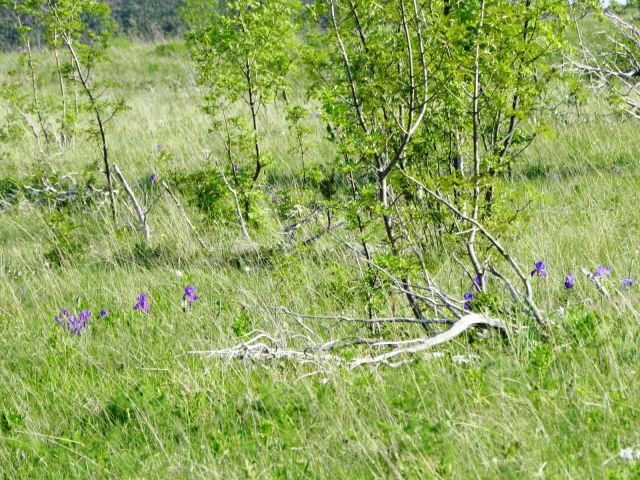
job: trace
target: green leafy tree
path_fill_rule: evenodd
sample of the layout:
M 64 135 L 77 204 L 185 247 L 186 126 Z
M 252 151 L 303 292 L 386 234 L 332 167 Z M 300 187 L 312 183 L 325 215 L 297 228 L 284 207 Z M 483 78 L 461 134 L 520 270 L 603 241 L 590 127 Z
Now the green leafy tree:
M 268 1 L 248 0 L 218 1 L 187 0 L 183 8 L 183 17 L 192 30 L 188 37 L 199 74 L 200 83 L 207 88 L 204 110 L 212 117 L 213 130 L 223 138 L 226 150 L 227 175 L 243 206 L 243 215 L 248 219 L 251 211 L 252 199 L 264 168 L 268 163 L 268 155 L 262 147 L 261 111 L 274 100 L 278 92 L 285 88 L 285 78 L 292 62 L 297 29 L 294 20 L 300 5 L 296 0 L 272 0 Z
M 467 259 L 461 262 L 476 290 L 486 293 L 485 274 L 490 271 L 538 322 L 543 320 L 535 305 L 529 273 L 502 245 L 500 236 L 514 233 L 510 228 L 520 208 L 512 203 L 505 177 L 518 154 L 529 144 L 536 133 L 532 120 L 540 121 L 557 75 L 549 60 L 566 46 L 562 43 L 574 10 L 586 4 L 559 0 L 436 1 L 425 3 L 409 0 L 323 0 L 313 10 L 328 54 L 314 59 L 322 87 L 318 92 L 347 176 L 354 181 L 353 218 L 362 219 L 358 228 L 370 242 L 378 242 L 382 232 L 388 248 L 374 259 L 385 274 L 388 284 L 404 293 L 415 316 L 420 318 L 425 310 L 462 315 L 463 303 L 436 285 L 431 271 L 448 256 Z
M 299 154 L 302 168 L 302 181 L 304 187 L 307 183 L 307 171 L 306 158 L 310 147 L 308 137 L 311 131 L 304 123 L 304 119 L 308 116 L 308 112 L 303 106 L 297 105 L 293 105 L 288 108 L 287 107 L 286 118 L 289 124 L 289 129 L 294 137 L 294 145 L 291 149 L 291 153 Z
M 34 42 L 39 43 L 37 16 L 40 2 L 36 0 L 3 0 L 0 5 L 4 9 L 13 23 L 19 44 L 23 47 L 24 51 L 21 55 L 21 67 L 14 70 L 10 73 L 15 81 L 3 83 L 2 97 L 10 103 L 27 125 L 33 136 L 39 152 L 44 156 L 51 141 L 50 129 L 47 120 L 48 108 L 47 99 L 43 97 L 38 84 L 37 71 L 37 64 L 34 54 Z
M 100 147 L 105 177 L 107 182 L 112 219 L 116 222 L 116 205 L 108 146 L 107 125 L 117 114 L 126 108 L 123 99 L 108 98 L 107 93 L 110 85 L 95 78 L 95 66 L 107 58 L 108 45 L 114 30 L 114 25 L 110 17 L 108 5 L 97 0 L 43 0 L 41 6 L 41 20 L 56 55 L 56 63 L 69 81 L 77 85 L 84 95 L 85 104 L 81 107 L 94 118 L 87 132 L 97 140 Z M 68 60 L 61 66 L 57 53 L 60 48 L 66 50 Z M 62 95 L 64 95 L 64 87 L 61 83 Z

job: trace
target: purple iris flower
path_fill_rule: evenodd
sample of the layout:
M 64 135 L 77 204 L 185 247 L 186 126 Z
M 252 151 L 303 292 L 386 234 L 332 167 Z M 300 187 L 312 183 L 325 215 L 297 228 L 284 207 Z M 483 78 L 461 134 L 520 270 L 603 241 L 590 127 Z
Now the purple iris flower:
M 90 317 L 93 313 L 89 310 L 82 310 L 80 313 L 78 318 L 73 326 L 72 336 L 78 335 L 77 334 L 92 322 L 90 322 Z
M 72 331 L 72 335 L 76 335 L 73 333 L 78 322 L 78 318 L 74 313 L 74 315 L 70 315 L 67 319 L 66 327 L 71 333 Z
M 78 316 L 70 314 L 70 313 L 66 308 L 62 307 L 60 311 L 62 315 L 57 316 L 55 320 L 61 327 L 66 329 L 72 336 L 76 336 L 81 331 L 87 327 L 90 323 L 91 310 L 82 310 Z
M 540 261 L 536 263 L 535 262 L 534 269 L 531 273 L 532 277 L 537 275 L 538 276 L 544 278 L 546 278 L 547 274 L 546 269 L 545 271 L 546 265 L 544 261 Z
M 137 299 L 137 302 L 134 307 L 134 310 L 139 310 L 143 311 L 147 313 L 149 312 L 150 306 L 147 295 L 143 293 L 140 293 Z
M 475 275 L 473 279 L 473 283 L 471 287 L 472 289 L 474 288 L 480 291 L 481 287 L 481 283 L 479 275 Z M 483 277 L 483 282 L 485 285 L 488 281 L 488 275 L 485 274 Z
M 184 293 L 182 298 L 183 304 L 183 311 L 187 312 L 186 311 L 186 304 L 188 301 L 189 309 L 191 310 L 194 302 L 199 299 L 196 293 L 196 287 L 193 285 L 187 285 L 184 289 Z
M 609 276 L 611 273 L 610 268 L 605 266 L 598 266 L 595 271 L 593 275 L 594 278 L 597 278 L 605 276 Z
M 103 318 L 107 316 L 108 314 L 107 310 L 106 309 L 102 309 L 99 314 L 99 318 Z
M 198 298 L 196 294 L 196 287 L 192 285 L 187 285 L 184 290 L 184 292 L 183 299 L 190 302 L 190 303 L 195 302 Z
M 634 283 L 635 282 L 634 278 L 630 277 L 627 277 L 622 279 L 622 285 L 623 289 L 625 289 L 631 287 Z
M 573 289 L 575 281 L 575 276 L 572 274 L 570 274 L 565 277 L 564 285 L 566 289 Z
M 473 293 L 467 292 L 463 295 L 464 301 L 465 299 L 464 308 L 466 310 L 470 310 L 470 305 L 473 300 L 475 296 Z
M 156 184 L 157 182 L 157 175 L 156 173 L 152 173 L 150 176 L 151 185 L 152 184 Z

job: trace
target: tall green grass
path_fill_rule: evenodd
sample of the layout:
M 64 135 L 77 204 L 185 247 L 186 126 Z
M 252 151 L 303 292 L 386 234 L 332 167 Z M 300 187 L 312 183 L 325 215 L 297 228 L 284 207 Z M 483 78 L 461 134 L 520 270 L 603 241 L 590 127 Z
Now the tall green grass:
M 525 264 L 545 258 L 550 277 L 536 285 L 542 307 L 554 324 L 546 341 L 526 329 L 507 341 L 497 336 L 470 334 L 441 348 L 442 358 L 416 357 L 405 365 L 348 371 L 337 365 L 229 362 L 186 354 L 239 343 L 254 329 L 279 334 L 289 328 L 288 320 L 270 307 L 284 305 L 303 312 L 365 314 L 349 267 L 352 255 L 326 240 L 310 250 L 269 258 L 243 255 L 234 221 L 208 216 L 184 202 L 210 249 L 203 251 L 171 202 L 163 201 L 151 217 L 152 246 L 144 249 L 136 232 L 111 227 L 107 207 L 72 213 L 80 246 L 61 267 L 49 262 L 51 228 L 43 216 L 46 210 L 23 204 L 0 214 L 0 471 L 4 478 L 495 478 L 640 478 L 640 463 L 618 459 L 620 448 L 640 448 L 640 384 L 637 380 L 640 342 L 637 289 L 618 293 L 619 277 L 640 272 L 637 262 L 640 221 L 637 205 L 640 141 L 637 125 L 610 119 L 604 106 L 595 105 L 566 124 L 557 121 L 557 137 L 539 138 L 520 160 L 511 186 L 527 193 L 521 200 L 533 202 L 511 247 Z M 115 93 L 123 95 L 131 109 L 115 120 L 110 131 L 112 158 L 132 181 L 142 180 L 157 168 L 161 176 L 208 168 L 202 150 L 219 151 L 219 142 L 208 130 L 208 120 L 199 110 L 200 96 L 185 47 L 178 43 L 165 45 L 119 44 L 102 73 L 120 84 Z M 267 178 L 271 187 L 294 187 L 299 160 L 290 152 L 281 104 L 274 106 L 265 125 L 265 149 L 275 157 Z M 75 145 L 50 161 L 57 171 L 98 174 L 98 151 L 91 141 L 77 137 Z M 1 174 L 23 178 L 33 169 L 34 147 L 26 135 L 2 145 Z M 87 334 L 72 339 L 53 322 L 59 307 L 93 309 L 94 322 Z M 578 267 L 593 269 L 597 264 L 610 265 L 614 274 L 607 281 L 618 307 L 607 302 L 579 275 Z M 317 148 L 311 161 L 321 165 L 334 155 L 319 121 L 310 123 Z M 191 312 L 181 310 L 181 294 L 186 280 L 197 285 L 200 298 Z M 262 227 L 258 237 L 266 246 L 280 240 L 277 224 Z M 150 316 L 132 310 L 140 291 L 151 297 Z M 568 272 L 575 272 L 579 283 L 570 295 L 563 291 L 562 280 Z M 169 165 L 155 165 L 157 143 L 174 156 Z M 17 58 L 4 57 L 1 69 L 4 75 Z M 102 307 L 110 312 L 104 320 L 94 318 Z M 47 89 L 54 77 L 45 75 L 40 80 Z

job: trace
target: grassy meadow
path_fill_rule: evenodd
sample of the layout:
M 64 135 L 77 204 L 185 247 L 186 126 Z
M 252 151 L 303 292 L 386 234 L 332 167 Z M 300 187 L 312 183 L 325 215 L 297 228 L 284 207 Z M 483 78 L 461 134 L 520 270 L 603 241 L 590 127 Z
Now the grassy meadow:
M 353 253 L 327 238 L 307 248 L 250 256 L 244 251 L 233 215 L 202 211 L 186 190 L 177 193 L 207 248 L 203 249 L 171 200 L 162 198 L 150 216 L 151 245 L 141 248 L 139 234 L 125 227 L 113 229 L 107 203 L 87 198 L 87 207 L 69 208 L 63 223 L 52 223 L 52 208 L 23 201 L 0 211 L 0 477 L 5 479 L 76 478 L 323 478 L 514 478 L 640 478 L 640 462 L 619 459 L 620 449 L 640 447 L 640 323 L 638 286 L 620 291 L 620 277 L 640 276 L 639 254 L 640 127 L 619 119 L 595 98 L 588 105 L 552 120 L 555 134 L 537 139 L 518 161 L 512 181 L 530 203 L 519 232 L 509 243 L 526 266 L 544 258 L 550 276 L 536 285 L 539 305 L 553 323 L 550 338 L 543 340 L 526 328 L 507 340 L 491 333 L 465 335 L 436 350 L 443 355 L 421 355 L 398 367 L 381 366 L 351 370 L 336 364 L 225 361 L 187 353 L 236 345 L 255 330 L 281 334 L 292 321 L 273 308 L 282 305 L 299 312 L 365 316 L 353 278 Z M 109 125 L 111 157 L 131 182 L 143 182 L 153 171 L 166 180 L 210 168 L 203 151 L 220 155 L 220 139 L 209 133 L 209 122 L 200 109 L 202 98 L 186 46 L 179 42 L 155 45 L 120 42 L 112 49 L 110 62 L 101 67 L 130 108 Z M 265 148 L 273 159 L 267 170 L 265 209 L 277 204 L 270 192 L 292 190 L 292 209 L 301 166 L 291 144 L 281 102 L 272 107 L 263 124 Z M 49 160 L 50 169 L 103 181 L 97 144 L 79 135 L 72 146 Z M 0 144 L 0 178 L 24 179 L 38 171 L 33 141 L 26 132 Z M 72 338 L 54 322 L 61 307 L 93 310 L 93 323 L 86 333 Z M 307 162 L 318 167 L 335 155 L 320 119 L 307 121 L 314 144 Z M 580 275 L 581 266 L 591 270 L 597 265 L 610 265 L 613 274 L 606 281 L 614 299 L 609 303 Z M 251 228 L 257 242 L 264 247 L 283 243 L 282 226 L 270 221 Z M 196 284 L 199 298 L 192 310 L 182 311 L 181 296 L 186 282 Z M 61 262 L 52 240 L 62 233 L 71 239 L 68 254 Z M 132 308 L 140 291 L 149 294 L 151 308 L 148 316 Z M 6 53 L 0 63 L 0 75 L 6 75 L 19 59 Z M 438 275 L 463 293 L 462 279 L 448 278 L 447 261 Z M 578 278 L 574 292 L 565 292 L 562 279 L 570 271 Z M 42 76 L 43 88 L 55 90 L 54 75 Z M 132 218 L 121 191 L 120 214 Z M 345 356 L 367 355 L 366 349 L 345 352 Z M 98 320 L 96 313 L 105 308 L 109 315 Z

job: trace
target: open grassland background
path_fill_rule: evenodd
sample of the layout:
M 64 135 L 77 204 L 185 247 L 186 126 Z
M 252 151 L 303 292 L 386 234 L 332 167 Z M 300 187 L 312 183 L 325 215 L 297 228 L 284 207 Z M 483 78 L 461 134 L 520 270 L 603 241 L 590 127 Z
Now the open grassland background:
M 554 121 L 556 136 L 538 139 L 522 157 L 515 171 L 513 187 L 527 193 L 518 201 L 532 201 L 512 248 L 527 264 L 545 258 L 550 278 L 537 289 L 541 306 L 555 323 L 552 340 L 543 342 L 525 331 L 508 343 L 497 337 L 467 337 L 446 346 L 440 359 L 420 359 L 398 368 L 363 369 L 350 372 L 330 365 L 320 374 L 313 365 L 227 363 L 183 354 L 237 343 L 252 329 L 275 331 L 284 327 L 284 319 L 268 307 L 283 305 L 306 312 L 364 315 L 350 268 L 352 256 L 328 241 L 290 255 L 260 258 L 242 254 L 233 218 L 209 217 L 188 203 L 186 207 L 211 249 L 204 253 L 170 202 L 163 202 L 150 221 L 153 232 L 152 249 L 140 249 L 135 233 L 112 230 L 106 208 L 75 213 L 76 235 L 83 247 L 63 268 L 46 263 L 50 234 L 41 210 L 24 205 L 0 215 L 0 473 L 6 478 L 534 478 L 640 478 L 640 462 L 623 462 L 616 457 L 621 448 L 640 447 L 640 338 L 637 291 L 632 289 L 617 298 L 626 306 L 616 315 L 581 277 L 571 297 L 562 290 L 563 275 L 600 264 L 612 266 L 611 289 L 616 289 L 621 276 L 640 275 L 639 246 L 640 136 L 637 125 L 616 120 L 597 102 Z M 208 122 L 199 109 L 201 97 L 183 44 L 146 45 L 122 43 L 113 50 L 112 61 L 103 68 L 131 109 L 114 120 L 110 132 L 112 158 L 131 180 L 142 180 L 155 170 L 161 177 L 208 168 L 202 150 L 219 151 L 219 140 L 208 133 Z M 263 117 L 266 149 L 274 159 L 267 173 L 267 186 L 296 187 L 300 164 L 291 147 L 280 104 Z M 95 321 L 88 334 L 71 339 L 53 320 L 60 306 L 75 307 L 78 296 L 83 307 L 108 308 L 109 317 Z M 1 146 L 0 176 L 24 177 L 33 171 L 34 150 L 27 135 Z M 50 162 L 58 172 L 94 173 L 99 179 L 97 148 L 79 136 L 75 145 Z M 333 157 L 321 121 L 309 122 L 315 145 L 309 162 L 320 165 Z M 184 313 L 179 302 L 186 277 L 198 286 L 199 301 L 191 312 Z M 151 297 L 151 314 L 147 318 L 132 309 L 137 294 L 143 290 Z M 282 241 L 276 224 L 257 229 L 261 245 Z M 158 143 L 174 156 L 169 164 L 156 164 Z M 18 59 L 5 55 L 0 63 L 3 76 Z M 471 363 L 455 363 L 454 355 L 465 355 Z M 448 279 L 463 291 L 465 279 Z M 43 77 L 43 86 L 54 88 L 53 78 Z M 439 275 L 447 279 L 446 261 Z

